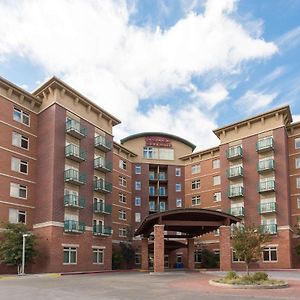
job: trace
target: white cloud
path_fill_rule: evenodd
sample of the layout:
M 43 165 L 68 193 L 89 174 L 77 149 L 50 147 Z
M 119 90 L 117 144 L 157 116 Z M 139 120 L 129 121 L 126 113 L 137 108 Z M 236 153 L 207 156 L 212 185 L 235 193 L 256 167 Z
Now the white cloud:
M 300 122 L 300 115 L 293 115 L 292 118 L 293 118 L 293 122 Z
M 289 31 L 284 34 L 278 39 L 276 43 L 280 49 L 281 51 L 285 51 L 289 49 L 293 48 L 300 44 L 300 26 L 297 27 Z
M 167 91 L 179 89 L 185 90 L 191 86 L 193 78 L 202 76 L 211 72 L 238 72 L 242 63 L 255 59 L 266 59 L 278 51 L 274 43 L 266 42 L 260 37 L 254 38 L 232 17 L 231 13 L 237 9 L 235 0 L 208 0 L 204 14 L 190 13 L 182 18 L 172 27 L 164 31 L 159 28 L 155 30 L 148 27 L 137 27 L 130 24 L 130 15 L 134 10 L 134 4 L 130 8 L 123 0 L 82 1 L 50 0 L 0 1 L 0 60 L 10 55 L 22 55 L 45 69 L 46 75 L 54 73 L 83 93 L 95 100 L 97 104 L 119 117 L 124 123 L 115 131 L 118 138 L 132 133 L 150 128 L 182 135 L 201 145 L 210 146 L 215 139 L 210 130 L 216 127 L 215 114 L 206 112 L 202 105 L 193 107 L 195 101 L 191 95 L 187 96 L 187 105 L 176 107 L 171 103 L 169 108 L 159 105 L 142 114 L 139 110 L 142 99 L 153 97 L 163 97 Z M 217 82 L 212 82 L 211 87 L 206 91 L 199 92 L 198 99 L 211 108 L 228 97 L 226 87 Z M 207 128 L 206 133 L 201 128 Z
M 263 109 L 270 105 L 277 96 L 277 93 L 273 93 L 269 94 L 261 92 L 257 92 L 252 90 L 248 90 L 237 102 L 237 103 L 242 109 L 250 112 L 251 113 L 261 109 Z

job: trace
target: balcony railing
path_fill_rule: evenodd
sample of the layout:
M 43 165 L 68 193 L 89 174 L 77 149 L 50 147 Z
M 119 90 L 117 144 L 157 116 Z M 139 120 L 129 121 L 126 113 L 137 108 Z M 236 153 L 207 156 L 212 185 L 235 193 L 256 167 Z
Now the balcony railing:
M 93 228 L 93 233 L 94 235 L 103 236 L 111 236 L 112 234 L 112 229 L 111 227 L 107 227 L 100 225 L 94 225 Z
M 259 213 L 262 214 L 268 213 L 272 213 L 276 212 L 276 202 L 269 202 L 267 203 L 261 203 L 259 206 Z
M 64 173 L 64 178 L 65 182 L 68 182 L 77 185 L 82 185 L 86 184 L 86 175 L 84 174 L 80 174 L 78 170 L 72 169 L 66 169 Z
M 100 171 L 105 172 L 111 172 L 112 170 L 112 162 L 108 161 L 102 157 L 99 157 L 94 159 L 94 168 Z
M 269 151 L 274 149 L 274 141 L 272 137 L 267 137 L 269 138 L 260 139 L 262 140 L 257 141 L 256 146 L 256 151 L 258 152 L 262 152 Z
M 107 214 L 111 214 L 112 210 L 112 205 L 107 204 L 100 202 L 95 202 L 93 205 L 93 209 L 94 213 L 100 213 Z
M 79 198 L 79 196 L 72 194 L 68 194 L 64 195 L 64 206 L 69 207 L 80 208 L 84 208 L 85 206 L 85 199 L 83 198 Z
M 243 217 L 244 215 L 244 207 L 233 207 L 229 209 L 229 213 L 235 216 L 239 217 Z
M 87 153 L 86 151 L 81 149 L 77 146 L 72 144 L 70 144 L 65 147 L 65 155 L 66 157 L 75 161 L 80 162 L 85 161 L 87 158 Z
M 275 163 L 274 159 L 269 159 L 267 160 L 263 160 L 258 162 L 257 165 L 257 170 L 260 174 L 261 173 L 273 170 L 275 169 Z
M 231 179 L 238 178 L 243 176 L 243 167 L 239 166 L 237 167 L 232 167 L 227 170 L 227 178 Z
M 99 135 L 95 137 L 95 147 L 105 152 L 107 152 L 112 150 L 112 143 L 111 141 L 106 139 L 104 136 Z
M 242 158 L 243 153 L 242 148 L 241 146 L 235 146 L 230 148 L 229 148 L 226 153 L 228 161 L 229 160 L 233 160 L 237 159 Z
M 66 122 L 66 132 L 74 137 L 79 138 L 77 139 L 81 139 L 85 137 L 86 137 L 87 133 L 87 128 L 83 127 L 78 121 L 72 119 L 68 119 Z
M 81 222 L 77 221 L 69 220 L 65 220 L 64 223 L 64 230 L 65 232 L 78 233 L 83 233 L 85 230 L 85 224 Z
M 112 184 L 104 181 L 105 180 L 94 180 L 93 184 L 94 188 L 94 191 L 99 191 L 104 193 L 108 193 L 112 192 Z
M 244 193 L 244 188 L 240 186 L 238 187 L 229 187 L 228 194 L 228 198 L 241 197 L 243 197 Z
M 161 173 L 160 174 L 156 174 L 156 173 L 154 174 L 149 174 L 149 180 L 152 181 L 158 181 L 156 180 L 163 181 L 167 181 L 167 177 L 166 175 Z
M 257 189 L 259 193 L 271 191 L 275 191 L 275 180 L 270 180 L 268 181 L 260 182 L 257 187 Z
M 261 225 L 261 228 L 264 233 L 272 234 L 276 234 L 277 232 L 277 224 L 263 224 L 265 225 Z

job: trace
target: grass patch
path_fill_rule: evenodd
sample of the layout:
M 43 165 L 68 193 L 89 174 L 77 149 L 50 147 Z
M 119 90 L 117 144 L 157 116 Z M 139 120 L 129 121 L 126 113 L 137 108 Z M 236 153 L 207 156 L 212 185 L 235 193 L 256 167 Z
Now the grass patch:
M 261 286 L 278 285 L 285 284 L 285 282 L 281 280 L 276 280 L 270 279 L 268 278 L 268 274 L 264 272 L 258 272 L 248 275 L 238 276 L 235 272 L 231 271 L 230 270 L 225 277 L 221 279 L 215 280 L 215 282 L 227 284 L 240 285 L 263 285 Z

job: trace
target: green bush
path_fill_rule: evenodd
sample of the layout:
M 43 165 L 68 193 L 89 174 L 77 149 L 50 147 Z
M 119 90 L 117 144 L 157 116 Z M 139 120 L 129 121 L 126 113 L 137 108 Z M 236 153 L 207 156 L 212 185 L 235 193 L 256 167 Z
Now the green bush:
M 238 278 L 238 274 L 237 276 L 236 272 L 232 271 L 231 271 L 227 272 L 227 273 L 225 277 L 225 279 L 229 280 L 236 279 Z
M 255 272 L 252 276 L 253 280 L 256 281 L 264 281 L 268 280 L 268 274 L 264 272 Z
M 218 267 L 219 263 L 219 258 L 214 252 L 207 250 L 209 249 L 206 249 L 202 250 L 202 256 L 201 254 L 202 260 L 202 267 L 205 268 L 214 268 Z

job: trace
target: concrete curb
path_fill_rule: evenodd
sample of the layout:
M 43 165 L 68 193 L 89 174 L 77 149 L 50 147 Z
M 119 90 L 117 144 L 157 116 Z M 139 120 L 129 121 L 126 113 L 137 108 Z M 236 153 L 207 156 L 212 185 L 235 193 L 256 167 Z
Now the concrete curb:
M 22 275 L 6 276 L 0 276 L 0 281 L 3 280 L 7 280 L 20 279 L 36 277 L 38 278 L 41 277 L 58 277 L 62 275 L 59 273 L 48 273 L 46 274 L 28 274 Z
M 213 286 L 236 289 L 273 289 L 286 288 L 289 286 L 287 282 L 282 283 L 284 284 L 268 285 L 244 285 L 230 284 L 220 283 L 213 280 L 209 280 L 209 284 Z

